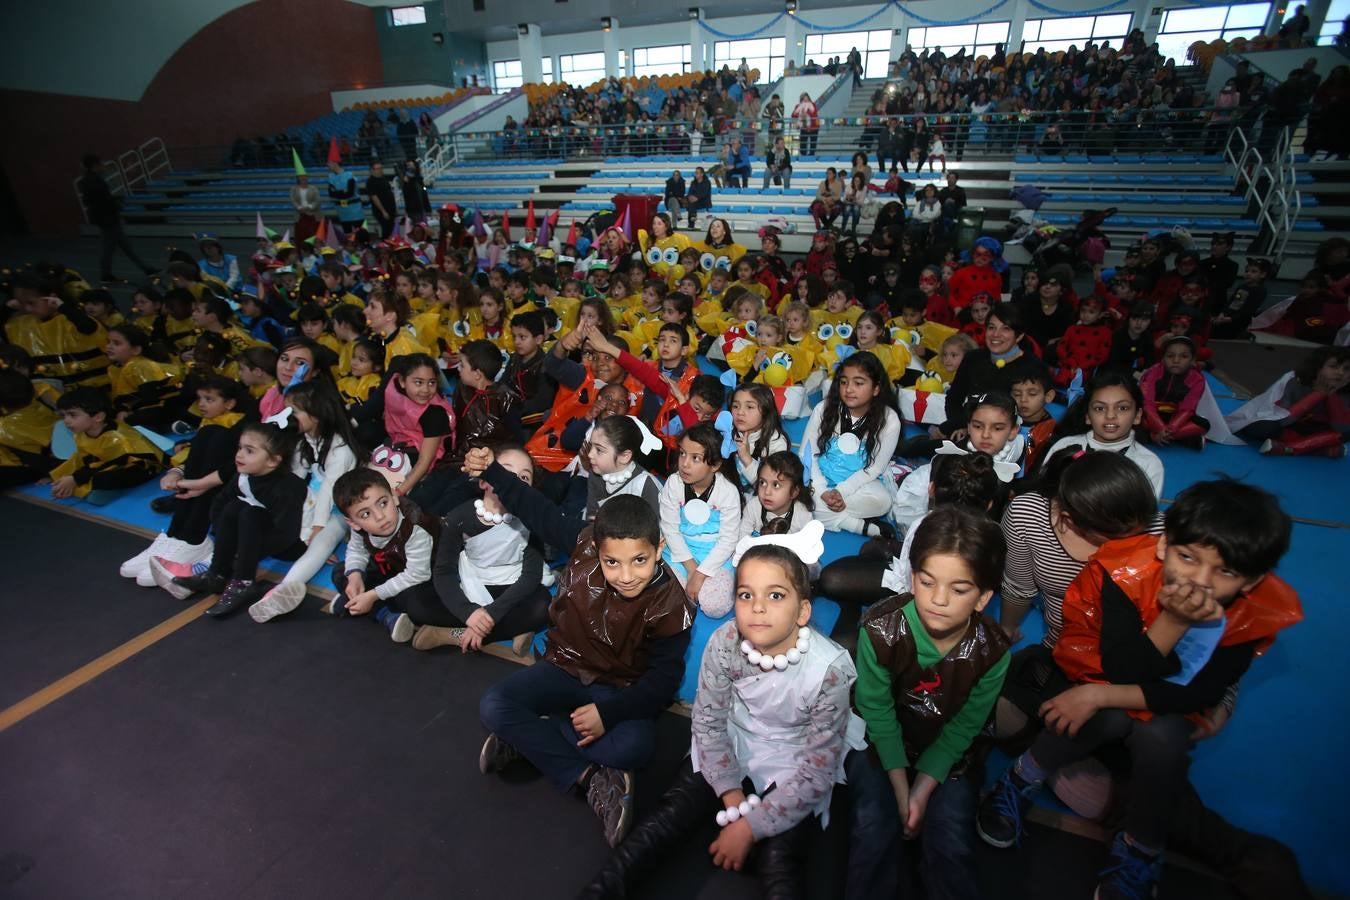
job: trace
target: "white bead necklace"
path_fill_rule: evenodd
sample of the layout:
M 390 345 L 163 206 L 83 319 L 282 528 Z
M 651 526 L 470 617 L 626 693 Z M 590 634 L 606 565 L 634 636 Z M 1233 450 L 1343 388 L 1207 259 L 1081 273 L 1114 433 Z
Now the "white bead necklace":
M 748 639 L 742 641 L 740 648 L 751 665 L 758 665 L 765 673 L 772 670 L 785 671 L 788 666 L 799 663 L 803 655 L 809 650 L 810 642 L 810 628 L 804 626 L 799 629 L 796 645 L 782 654 L 772 655 L 762 653 L 754 647 Z
M 474 503 L 475 512 L 478 518 L 485 523 L 499 524 L 505 521 L 506 515 L 501 513 L 495 513 L 488 511 L 482 499 L 476 499 Z
M 606 485 L 613 486 L 619 486 L 629 479 L 634 467 L 632 463 L 629 466 L 618 472 L 601 474 L 601 476 Z

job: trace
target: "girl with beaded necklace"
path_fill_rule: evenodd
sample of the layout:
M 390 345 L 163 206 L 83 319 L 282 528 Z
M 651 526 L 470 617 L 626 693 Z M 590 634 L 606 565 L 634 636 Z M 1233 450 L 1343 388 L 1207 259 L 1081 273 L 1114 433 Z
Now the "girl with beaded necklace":
M 709 850 L 714 865 L 731 871 L 744 869 L 752 850 L 764 894 L 773 897 L 805 895 L 805 846 L 815 829 L 825 827 L 834 785 L 843 781 L 843 760 L 849 749 L 863 749 L 863 722 L 850 710 L 849 693 L 857 674 L 847 651 L 811 627 L 811 592 L 807 567 L 823 553 L 823 525 L 814 521 L 798 533 L 741 539 L 737 547 L 735 618 L 716 629 L 703 655 L 693 713 L 691 754 L 655 812 L 640 821 L 581 896 L 585 898 L 624 897 L 694 831 L 717 829 Z

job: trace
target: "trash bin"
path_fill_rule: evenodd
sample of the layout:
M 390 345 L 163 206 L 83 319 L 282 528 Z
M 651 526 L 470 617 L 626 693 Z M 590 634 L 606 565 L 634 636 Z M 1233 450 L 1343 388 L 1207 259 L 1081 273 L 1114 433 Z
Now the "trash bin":
M 957 250 L 968 250 L 972 249 L 976 240 L 982 235 L 985 216 L 985 209 L 979 208 L 965 207 L 958 212 L 956 218 L 956 224 L 955 245 Z

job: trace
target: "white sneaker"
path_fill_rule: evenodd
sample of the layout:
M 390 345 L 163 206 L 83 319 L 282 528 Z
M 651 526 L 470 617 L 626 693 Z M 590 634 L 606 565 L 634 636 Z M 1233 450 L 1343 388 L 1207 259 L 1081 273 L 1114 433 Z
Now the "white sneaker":
M 144 550 L 122 563 L 119 569 L 120 577 L 137 579 L 139 584 L 141 576 L 149 577 L 149 566 L 151 557 L 158 554 L 164 542 L 170 540 L 164 532 L 160 532 Z
M 183 563 L 191 565 L 201 562 L 210 562 L 214 549 L 213 540 L 208 536 L 199 544 L 190 544 L 181 540 L 167 538 L 165 544 L 153 556 L 170 562 Z
M 410 641 L 416 629 L 416 627 L 410 618 L 406 613 L 401 613 L 396 619 L 390 630 L 391 638 L 394 642 L 402 643 L 406 643 Z
M 275 617 L 292 612 L 301 605 L 306 594 L 306 587 L 303 583 L 283 581 L 266 593 L 264 597 L 249 607 L 249 614 L 257 623 L 264 623 Z
M 159 557 L 152 557 L 150 567 L 154 584 L 158 586 L 177 599 L 182 600 L 188 599 L 195 592 L 172 582 L 175 577 L 185 574 L 192 574 L 191 565 L 164 562 Z

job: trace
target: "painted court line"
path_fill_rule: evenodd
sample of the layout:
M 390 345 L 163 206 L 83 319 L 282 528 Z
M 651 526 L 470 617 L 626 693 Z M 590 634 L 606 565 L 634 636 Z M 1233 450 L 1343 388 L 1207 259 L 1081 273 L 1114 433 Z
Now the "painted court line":
M 0 733 L 89 682 L 200 617 L 204 610 L 218 600 L 216 595 L 204 599 L 117 647 L 15 704 L 0 712 Z

